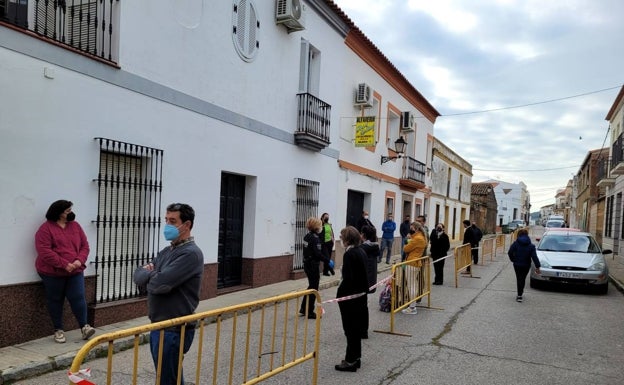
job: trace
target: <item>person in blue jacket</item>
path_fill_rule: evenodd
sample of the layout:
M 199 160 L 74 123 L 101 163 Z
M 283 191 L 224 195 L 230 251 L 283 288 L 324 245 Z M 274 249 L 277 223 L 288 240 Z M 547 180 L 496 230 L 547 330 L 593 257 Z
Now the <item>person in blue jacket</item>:
M 541 265 L 536 253 L 536 248 L 529 237 L 527 228 L 518 229 L 518 237 L 509 248 L 508 255 L 514 267 L 517 281 L 517 293 L 516 302 L 523 302 L 523 293 L 526 279 L 531 267 L 531 260 L 534 263 L 537 274 L 541 274 L 540 269 Z
M 392 247 L 394 239 L 394 235 L 396 228 L 396 224 L 393 220 L 392 214 L 389 214 L 386 221 L 383 222 L 381 229 L 382 229 L 381 252 L 378 262 L 380 262 L 386 249 L 386 264 L 389 264 L 392 253 Z

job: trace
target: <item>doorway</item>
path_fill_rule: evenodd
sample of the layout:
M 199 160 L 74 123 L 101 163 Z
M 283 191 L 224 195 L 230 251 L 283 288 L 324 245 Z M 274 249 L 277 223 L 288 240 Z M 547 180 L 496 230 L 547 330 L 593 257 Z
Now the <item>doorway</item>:
M 242 273 L 242 254 L 244 223 L 245 185 L 246 178 L 244 176 L 226 173 L 221 173 L 221 180 L 220 204 L 219 227 L 218 252 L 218 277 L 217 288 L 220 289 L 240 285 Z

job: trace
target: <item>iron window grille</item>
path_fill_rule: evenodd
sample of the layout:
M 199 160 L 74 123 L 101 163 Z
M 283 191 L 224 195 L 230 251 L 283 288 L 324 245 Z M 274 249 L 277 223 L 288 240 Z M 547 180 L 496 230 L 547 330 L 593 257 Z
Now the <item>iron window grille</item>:
M 159 252 L 159 238 L 161 218 L 162 164 L 163 150 L 102 138 L 95 138 L 100 147 L 99 173 L 96 180 L 98 191 L 98 210 L 95 222 L 97 235 L 95 259 L 96 283 L 96 302 L 101 303 L 137 297 L 142 294 L 133 282 L 133 273 L 136 268 L 150 262 Z
M 296 214 L 295 237 L 295 253 L 293 263 L 293 270 L 303 269 L 303 238 L 307 233 L 306 222 L 309 217 L 318 217 L 319 189 L 319 182 L 296 178 L 296 193 L 295 208 Z

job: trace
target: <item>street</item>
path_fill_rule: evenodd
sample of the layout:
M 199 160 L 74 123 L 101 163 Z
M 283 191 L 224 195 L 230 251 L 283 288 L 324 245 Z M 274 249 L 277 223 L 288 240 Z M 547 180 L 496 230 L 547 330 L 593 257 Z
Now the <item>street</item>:
M 621 319 L 624 312 L 624 296 L 612 286 L 606 296 L 555 290 L 533 290 L 527 284 L 524 303 L 515 302 L 515 275 L 507 257 L 499 254 L 495 261 L 473 268 L 474 278 L 460 277 L 459 288 L 455 288 L 451 271 L 452 260 L 447 261 L 445 286 L 432 286 L 431 309 L 420 308 L 417 315 L 396 314 L 395 331 L 412 335 L 406 336 L 379 333 L 372 330 L 389 330 L 389 314 L 378 311 L 378 292 L 368 297 L 371 322 L 370 338 L 363 341 L 362 367 L 355 373 L 338 372 L 333 368 L 344 356 L 346 341 L 342 331 L 338 307 L 334 302 L 324 305 L 320 351 L 319 384 L 497 384 L 621 384 L 624 378 L 624 330 Z M 267 380 L 262 384 L 310 384 L 312 363 L 305 363 Z M 115 384 L 130 384 L 132 351 L 116 353 Z M 141 364 L 137 384 L 153 384 L 153 370 L 146 345 L 141 348 Z M 16 384 L 67 384 L 67 371 L 59 371 L 22 381 Z M 92 381 L 99 385 L 104 384 L 105 359 L 98 359 L 85 363 L 93 372 Z M 185 362 L 187 382 L 193 380 L 191 353 Z M 336 287 L 321 291 L 322 300 L 335 298 Z M 225 383 L 226 376 L 220 376 L 219 383 Z M 201 370 L 207 372 L 211 365 L 205 365 Z M 390 273 L 384 272 L 378 277 L 383 278 Z M 198 346 L 196 339 L 192 349 Z

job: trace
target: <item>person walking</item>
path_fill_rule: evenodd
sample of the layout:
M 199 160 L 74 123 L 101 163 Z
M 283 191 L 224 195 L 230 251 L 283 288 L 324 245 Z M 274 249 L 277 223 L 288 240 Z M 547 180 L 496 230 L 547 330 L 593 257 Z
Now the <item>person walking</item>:
M 401 224 L 400 227 L 401 243 L 401 259 L 402 263 L 405 259 L 406 255 L 404 251 L 404 246 L 407 240 L 407 237 L 409 233 L 410 227 L 410 215 L 405 215 L 404 220 Z
M 430 254 L 433 261 L 435 275 L 433 285 L 442 285 L 443 283 L 444 267 L 445 259 L 443 259 L 447 254 L 450 248 L 450 240 L 447 234 L 445 233 L 443 224 L 439 223 L 431 233 L 429 238 L 430 244 Z
M 79 223 L 75 221 L 75 214 L 72 209 L 73 203 L 67 200 L 57 200 L 49 206 L 45 216 L 46 220 L 39 228 L 35 235 L 35 245 L 37 253 L 35 268 L 42 281 L 44 289 L 47 308 L 54 328 L 53 340 L 58 343 L 65 343 L 66 339 L 63 325 L 63 308 L 66 297 L 81 330 L 82 340 L 87 340 L 95 333 L 95 329 L 87 323 L 87 307 L 85 294 L 84 273 L 90 248 L 85 234 Z
M 535 270 L 538 275 L 541 274 L 540 267 L 541 267 L 539 259 L 536 253 L 536 247 L 531 241 L 526 228 L 518 229 L 517 239 L 513 242 L 508 251 L 508 255 L 513 265 L 516 277 L 517 285 L 517 291 L 516 302 L 523 302 L 523 294 L 526 278 L 530 270 L 532 261 L 535 266 Z
M 147 290 L 148 316 L 152 323 L 193 314 L 198 306 L 204 266 L 204 258 L 201 249 L 197 246 L 191 233 L 196 213 L 190 205 L 181 203 L 167 205 L 163 233 L 165 240 L 172 242 L 160 251 L 156 257 L 149 263 L 136 269 L 134 273 L 134 282 Z M 196 325 L 192 322 L 185 325 L 167 328 L 163 331 L 155 330 L 150 332 L 150 349 L 157 374 L 158 368 L 161 332 L 164 332 L 160 373 L 160 385 L 174 385 L 178 383 L 178 367 L 180 348 L 182 343 L 182 354 L 187 353 L 194 339 Z M 180 370 L 180 384 L 184 384 L 183 370 Z M 179 339 L 184 328 L 184 340 Z
M 374 288 L 370 290 L 376 283 L 378 273 L 377 264 L 380 257 L 380 248 L 377 239 L 376 230 L 374 227 L 364 226 L 361 233 L 362 243 L 360 246 L 365 252 L 367 257 L 366 262 L 368 285 L 367 295 L 373 293 L 377 290 Z M 367 302 L 365 304 L 365 313 L 361 316 L 364 320 L 362 327 L 362 339 L 368 339 L 369 320 L 369 314 Z
M 410 300 L 411 300 L 419 295 L 421 291 L 422 285 L 420 274 L 420 269 L 422 266 L 422 258 L 427 244 L 423 226 L 418 222 L 413 222 L 411 225 L 407 243 L 404 248 L 407 255 L 406 260 L 407 262 L 412 261 L 407 265 L 405 270 Z M 420 301 L 414 301 L 406 308 L 401 311 L 405 314 L 409 314 L 413 315 L 417 314 L 416 304 Z
M 320 219 L 313 217 L 309 217 L 306 223 L 306 227 L 309 231 L 304 237 L 303 242 L 304 246 L 303 251 L 303 255 L 304 271 L 308 280 L 308 285 L 307 289 L 311 289 L 318 290 L 320 282 L 320 274 L 319 263 L 322 261 L 329 265 L 329 260 L 326 260 L 322 252 L 321 241 L 319 237 L 322 227 L 322 223 Z M 307 295 L 309 296 L 303 298 L 299 311 L 300 315 L 306 316 L 310 319 L 316 319 L 315 306 L 316 297 L 312 294 Z
M 366 252 L 360 247 L 361 237 L 357 229 L 349 225 L 340 231 L 340 237 L 345 250 L 341 272 L 342 278 L 337 290 L 337 298 L 368 292 L 368 282 L 366 266 Z M 361 367 L 361 340 L 364 320 L 362 316 L 366 310 L 367 296 L 363 295 L 354 298 L 338 302 L 344 332 L 347 340 L 347 344 L 345 357 L 340 364 L 335 365 L 335 370 L 354 372 Z
M 331 261 L 331 258 L 334 245 L 334 234 L 332 226 L 329 220 L 329 213 L 324 213 L 321 215 L 322 229 L 320 236 L 321 244 L 321 248 L 325 261 Z M 323 276 L 335 275 L 335 271 L 329 262 L 324 262 L 323 267 Z
M 463 220 L 463 225 L 465 229 L 464 234 L 463 240 L 463 244 L 471 244 L 471 253 L 473 264 L 478 264 L 478 244 L 477 235 L 474 231 L 469 220 Z M 471 266 L 467 266 L 466 273 L 471 273 Z
M 392 253 L 392 247 L 394 239 L 394 233 L 396 229 L 396 224 L 393 220 L 393 215 L 389 214 L 386 221 L 383 222 L 381 229 L 382 229 L 381 250 L 380 256 L 378 262 L 380 262 L 385 250 L 386 252 L 386 256 L 385 258 L 386 264 L 390 264 L 390 260 Z

